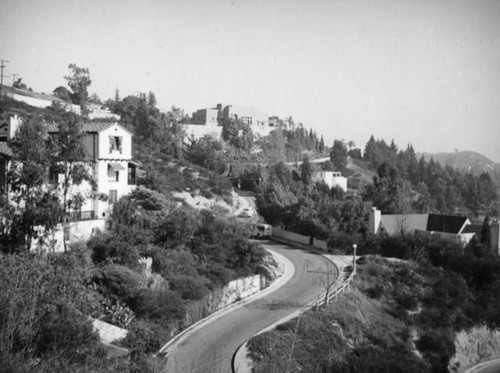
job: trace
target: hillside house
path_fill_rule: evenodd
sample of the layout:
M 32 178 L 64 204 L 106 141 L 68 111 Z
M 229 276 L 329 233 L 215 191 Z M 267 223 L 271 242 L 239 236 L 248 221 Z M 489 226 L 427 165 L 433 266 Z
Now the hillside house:
M 340 172 L 332 171 L 314 171 L 311 176 L 313 182 L 323 182 L 327 184 L 329 188 L 339 187 L 345 192 L 347 192 L 347 177 L 342 177 Z
M 465 245 L 474 237 L 475 233 L 467 227 L 471 226 L 470 220 L 464 216 L 458 216 L 434 214 L 400 214 L 382 215 L 380 210 L 373 208 L 369 217 L 369 232 L 375 234 L 381 234 L 394 235 L 408 233 L 419 233 L 436 234 L 446 238 L 455 239 Z
M 273 128 L 270 124 L 268 115 L 256 108 L 250 107 L 230 105 L 224 106 L 220 103 L 214 108 L 210 108 L 200 109 L 192 113 L 192 122 L 186 125 L 186 136 L 189 138 L 199 139 L 205 135 L 209 135 L 219 139 L 221 136 L 222 128 L 219 124 L 222 119 L 229 119 L 240 120 L 244 123 L 249 125 L 254 135 L 267 136 Z
M 90 183 L 83 183 L 77 186 L 72 186 L 70 193 L 80 193 L 87 197 L 80 210 L 70 212 L 72 221 L 69 232 L 64 232 L 65 240 L 88 239 L 96 227 L 102 231 L 114 204 L 123 196 L 129 193 L 135 188 L 138 166 L 132 159 L 132 133 L 116 122 L 89 122 L 83 124 L 82 130 L 85 134 L 84 142 L 90 162 L 91 171 L 97 188 L 93 191 Z M 9 122 L 0 127 L 0 188 L 3 183 L 4 191 L 8 189 L 5 176 L 13 155 L 8 146 L 8 141 L 14 134 L 20 123 L 19 118 L 13 116 Z M 48 186 L 57 187 L 62 181 L 62 175 L 50 172 L 48 176 Z M 55 232 L 56 250 L 62 249 L 63 232 Z M 54 124 L 47 124 L 47 132 L 54 135 L 58 133 L 58 127 Z M 94 198 L 98 195 L 102 198 Z
M 89 219 L 106 219 L 114 203 L 135 188 L 138 164 L 132 160 L 132 133 L 116 122 L 89 122 L 84 124 L 82 130 L 86 135 L 84 141 L 88 155 L 93 165 L 92 173 L 97 186 L 96 192 L 109 196 L 106 201 L 89 199 L 85 202 L 80 215 Z M 50 124 L 47 129 L 48 133 L 53 134 L 57 133 L 57 126 Z M 55 175 L 51 178 L 54 183 L 60 182 L 60 175 Z

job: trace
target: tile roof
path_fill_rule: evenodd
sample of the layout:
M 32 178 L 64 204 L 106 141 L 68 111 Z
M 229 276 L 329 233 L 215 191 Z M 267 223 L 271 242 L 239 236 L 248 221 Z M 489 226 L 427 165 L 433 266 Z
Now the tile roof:
M 0 144 L 0 156 L 3 155 L 8 157 L 12 157 L 13 155 L 12 151 L 9 146 L 7 142 L 1 141 Z
M 428 214 L 409 214 L 405 215 L 381 215 L 381 224 L 386 233 L 390 235 L 394 235 L 398 234 L 402 232 L 413 232 L 417 230 L 421 230 L 425 231 L 427 224 Z
M 85 122 L 82 126 L 82 131 L 91 133 L 100 132 L 116 124 L 119 125 L 117 122 Z M 50 123 L 46 125 L 47 130 L 49 133 L 53 133 L 58 132 L 58 128 L 56 123 Z

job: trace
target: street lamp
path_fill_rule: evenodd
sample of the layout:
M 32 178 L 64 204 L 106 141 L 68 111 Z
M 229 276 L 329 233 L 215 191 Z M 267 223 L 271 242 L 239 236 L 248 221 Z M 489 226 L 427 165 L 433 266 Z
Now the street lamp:
M 357 271 L 356 270 L 356 254 L 357 244 L 353 244 L 353 272 Z

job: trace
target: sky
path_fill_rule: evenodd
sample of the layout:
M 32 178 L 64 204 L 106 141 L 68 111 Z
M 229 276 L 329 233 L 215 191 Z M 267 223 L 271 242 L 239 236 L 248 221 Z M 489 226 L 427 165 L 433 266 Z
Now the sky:
M 289 117 L 322 135 L 329 146 L 336 139 L 353 140 L 362 150 L 371 135 L 389 143 L 392 139 L 403 150 L 411 143 L 417 152 L 448 152 L 470 150 L 478 152 L 500 163 L 500 1 L 492 0 L 192 0 L 78 0 L 0 0 L 0 59 L 8 60 L 4 73 L 6 82 L 12 84 L 12 74 L 18 74 L 34 91 L 47 93 L 64 84 L 70 62 L 89 69 L 92 82 L 89 92 L 98 94 L 102 99 L 113 98 L 117 88 L 121 97 L 142 92 L 154 92 L 160 108 L 167 110 L 174 104 L 189 113 L 201 108 L 214 107 L 217 103 L 256 107 L 270 115 Z

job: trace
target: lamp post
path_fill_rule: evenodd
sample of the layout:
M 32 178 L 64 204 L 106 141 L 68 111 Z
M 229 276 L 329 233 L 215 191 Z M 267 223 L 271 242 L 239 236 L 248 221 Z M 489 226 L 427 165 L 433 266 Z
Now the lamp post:
M 356 254 L 357 244 L 353 244 L 353 272 L 357 271 L 356 270 Z

